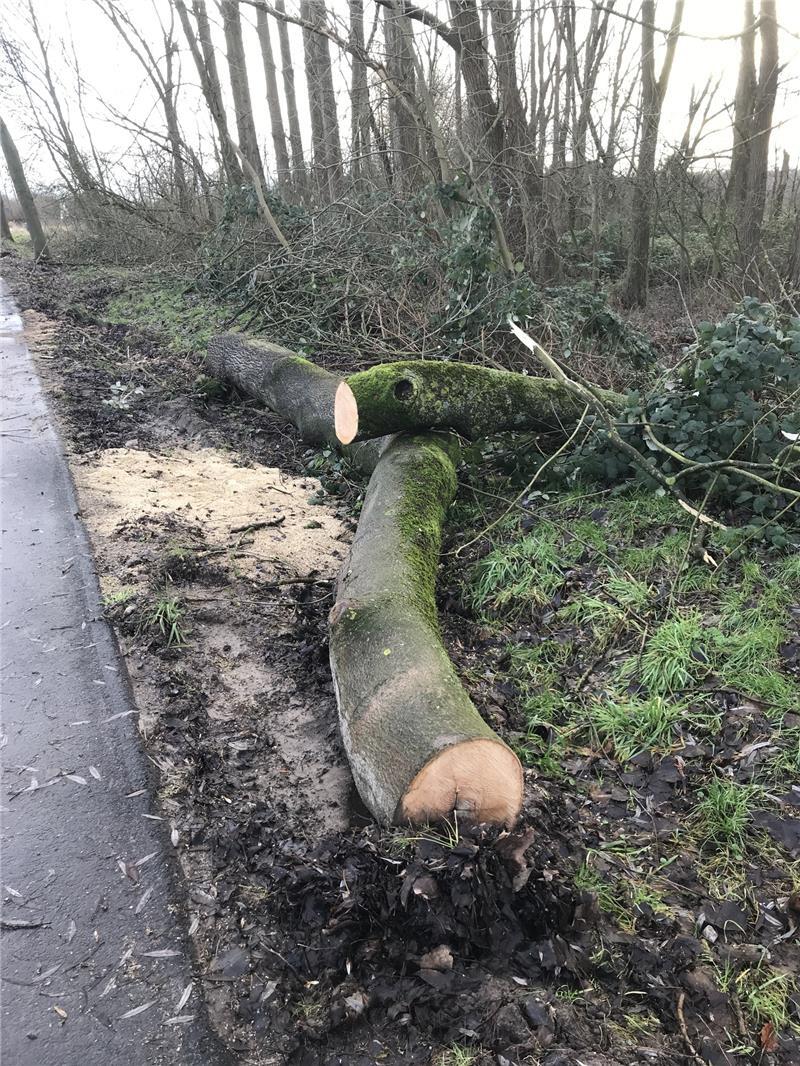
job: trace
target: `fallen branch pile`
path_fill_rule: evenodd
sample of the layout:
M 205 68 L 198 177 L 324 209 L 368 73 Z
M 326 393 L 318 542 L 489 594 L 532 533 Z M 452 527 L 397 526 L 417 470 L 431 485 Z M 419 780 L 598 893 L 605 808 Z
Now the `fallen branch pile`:
M 259 400 L 292 423 L 306 442 L 339 446 L 371 477 L 350 554 L 338 578 L 336 600 L 330 616 L 330 657 L 344 745 L 359 793 L 374 816 L 382 823 L 436 821 L 457 815 L 474 821 L 513 825 L 522 805 L 522 770 L 516 755 L 483 720 L 458 679 L 439 635 L 434 590 L 444 516 L 455 494 L 458 439 L 449 429 L 471 439 L 510 429 L 549 430 L 578 422 L 587 405 L 561 382 L 456 363 L 414 361 L 377 366 L 344 379 L 279 346 L 231 333 L 211 339 L 207 360 L 209 372 Z M 603 393 L 603 402 L 613 410 L 622 402 L 614 393 Z

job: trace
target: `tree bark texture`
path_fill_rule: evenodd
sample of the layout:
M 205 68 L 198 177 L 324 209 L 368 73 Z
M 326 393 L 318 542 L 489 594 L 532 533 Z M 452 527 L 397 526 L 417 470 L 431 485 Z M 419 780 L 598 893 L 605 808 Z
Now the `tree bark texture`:
M 35 258 L 40 261 L 48 258 L 47 243 L 33 195 L 30 190 L 20 157 L 13 139 L 4 121 L 0 117 L 0 143 L 12 183 L 30 235 Z
M 286 102 L 292 170 L 296 184 L 303 185 L 304 159 L 296 96 L 294 71 L 288 31 L 288 24 L 281 19 L 277 19 L 278 27 L 283 83 Z M 285 13 L 284 0 L 275 0 L 276 11 Z
M 288 181 L 290 174 L 289 158 L 285 132 L 278 93 L 276 69 L 273 54 L 268 17 L 264 9 L 256 8 L 257 30 L 262 57 L 265 77 L 267 99 L 278 180 L 282 184 Z
M 233 98 L 239 146 L 243 154 L 257 174 L 263 185 L 264 181 L 263 167 L 253 115 L 253 110 L 244 50 L 238 0 L 219 0 L 219 7 L 222 17 L 226 45 L 230 84 Z
M 522 802 L 522 772 L 518 759 L 482 719 L 461 685 L 439 636 L 434 591 L 444 515 L 455 494 L 457 445 L 451 436 L 402 436 L 387 446 L 371 477 L 349 558 L 339 577 L 336 602 L 330 616 L 330 655 L 343 742 L 360 796 L 379 823 L 432 822 L 459 816 L 479 822 L 514 824 Z
M 466 364 L 432 361 L 406 361 L 379 365 L 349 376 L 346 380 L 355 399 L 358 419 L 356 441 L 388 433 L 437 429 L 452 429 L 468 439 L 476 439 L 508 430 L 551 431 L 575 424 L 584 406 L 557 381 Z M 621 395 L 600 389 L 602 400 L 611 411 L 618 409 L 623 401 Z

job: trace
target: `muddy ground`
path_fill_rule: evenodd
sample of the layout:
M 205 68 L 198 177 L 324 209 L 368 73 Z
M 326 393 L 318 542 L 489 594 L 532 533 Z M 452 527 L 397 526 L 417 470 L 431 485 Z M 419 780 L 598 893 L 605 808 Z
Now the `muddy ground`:
M 672 906 L 667 914 L 644 907 L 633 930 L 621 929 L 573 879 L 588 850 L 623 832 L 629 842 L 671 837 L 681 829 L 683 772 L 675 757 L 644 760 L 610 788 L 590 783 L 586 765 L 575 765 L 570 783 L 527 770 L 525 814 L 514 836 L 452 828 L 419 834 L 378 832 L 359 805 L 339 743 L 325 635 L 333 578 L 348 549 L 360 487 L 344 482 L 333 496 L 307 470 L 319 462 L 278 419 L 240 398 L 215 394 L 201 378 L 201 357 L 175 357 L 158 334 L 103 322 L 103 308 L 119 279 L 77 281 L 55 268 L 44 273 L 19 264 L 4 270 L 23 309 L 31 347 L 61 424 L 111 617 L 117 627 L 140 711 L 141 734 L 160 773 L 159 799 L 183 868 L 194 942 L 212 1024 L 227 1045 L 252 1064 L 530 1063 L 545 1066 L 760 1062 L 776 1066 L 800 1061 L 800 1045 L 791 1032 L 752 1032 L 735 997 L 719 991 L 718 967 L 765 959 L 796 971 L 797 899 L 778 898 L 766 869 L 747 909 L 707 898 L 687 855 L 671 865 Z M 479 665 L 493 654 L 451 595 L 442 602 L 444 629 L 479 707 L 501 731 L 513 726 L 513 698 Z

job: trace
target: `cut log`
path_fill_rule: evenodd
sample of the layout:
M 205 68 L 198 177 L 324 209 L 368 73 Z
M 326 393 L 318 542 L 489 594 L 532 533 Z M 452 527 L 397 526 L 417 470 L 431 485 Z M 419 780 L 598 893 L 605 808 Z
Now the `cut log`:
M 347 377 L 349 391 L 336 400 L 342 409 L 337 423 L 346 428 L 347 442 L 401 431 L 416 432 L 434 429 L 451 429 L 472 440 L 508 430 L 547 431 L 575 424 L 585 406 L 558 381 L 465 364 L 432 361 L 408 361 L 379 365 Z M 607 390 L 598 390 L 602 400 L 611 412 L 623 405 L 623 397 Z
M 349 559 L 339 577 L 336 602 L 330 616 L 330 655 L 343 741 L 358 791 L 372 814 L 383 824 L 436 821 L 454 817 L 511 825 L 519 815 L 522 799 L 522 769 L 516 756 L 485 723 L 459 681 L 438 632 L 434 589 L 444 515 L 455 493 L 457 443 L 452 435 L 397 436 L 379 458 L 368 488 Z
M 332 374 L 286 348 L 260 339 L 251 339 L 235 333 L 227 333 L 214 338 L 209 342 L 206 363 L 211 373 L 222 380 L 232 383 L 243 392 L 259 400 L 292 423 L 308 443 L 350 444 L 357 428 L 357 408 L 351 391 L 341 377 Z
M 559 381 L 458 363 L 435 361 L 408 361 L 379 365 L 345 378 L 332 374 L 289 350 L 269 342 L 231 333 L 211 339 L 206 362 L 212 374 L 232 383 L 293 423 L 308 443 L 342 445 L 371 440 L 402 431 L 453 430 L 470 440 L 509 430 L 549 431 L 574 425 L 585 405 Z M 596 390 L 610 412 L 621 408 L 623 397 L 607 390 Z

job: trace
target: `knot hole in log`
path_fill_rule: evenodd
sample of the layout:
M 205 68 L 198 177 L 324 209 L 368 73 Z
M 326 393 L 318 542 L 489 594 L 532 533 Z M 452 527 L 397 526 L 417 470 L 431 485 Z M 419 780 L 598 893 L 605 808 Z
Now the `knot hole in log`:
M 413 394 L 415 390 L 413 382 L 407 379 L 401 379 L 394 385 L 394 394 L 395 398 L 401 401 L 409 399 Z

